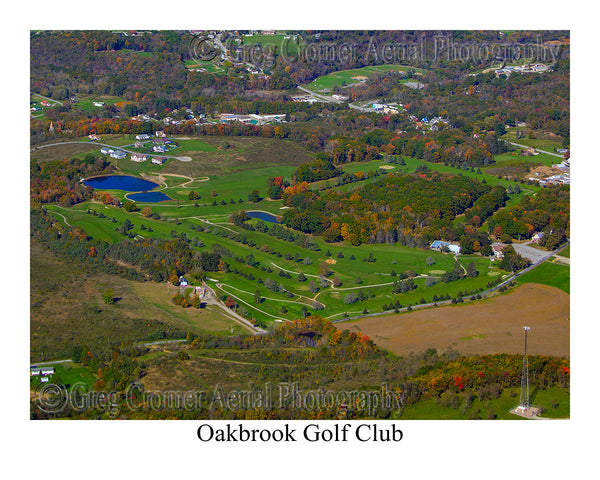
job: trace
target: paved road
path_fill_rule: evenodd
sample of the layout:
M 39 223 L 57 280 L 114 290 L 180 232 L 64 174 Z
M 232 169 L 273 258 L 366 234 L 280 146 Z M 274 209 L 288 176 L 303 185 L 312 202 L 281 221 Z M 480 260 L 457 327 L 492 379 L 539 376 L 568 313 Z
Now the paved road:
M 531 246 L 530 245 L 531 242 L 521 243 L 522 244 L 514 243 L 512 244 L 515 251 L 523 257 L 527 258 L 533 262 L 536 262 L 543 258 L 547 257 L 547 251 L 544 251 Z

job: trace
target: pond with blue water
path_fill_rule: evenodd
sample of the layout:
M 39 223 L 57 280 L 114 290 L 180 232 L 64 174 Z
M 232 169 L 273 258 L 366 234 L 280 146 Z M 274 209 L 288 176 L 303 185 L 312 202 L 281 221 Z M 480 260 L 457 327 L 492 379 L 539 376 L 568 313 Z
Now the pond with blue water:
M 136 177 L 124 175 L 108 175 L 110 176 L 95 177 L 84 181 L 85 185 L 90 186 L 95 189 L 110 190 L 112 189 L 130 192 L 140 192 L 129 195 L 128 198 L 134 201 L 151 203 L 155 203 L 172 199 L 162 192 L 154 192 L 150 191 L 160 186 L 153 182 Z
M 139 192 L 152 190 L 158 187 L 159 185 L 153 182 L 136 177 L 123 175 L 108 175 L 110 176 L 95 177 L 85 180 L 83 185 L 90 186 L 95 189 L 101 189 L 106 190 L 110 189 L 121 190 L 131 192 Z
M 139 192 L 141 193 L 136 193 L 128 195 L 128 199 L 138 202 L 155 203 L 172 199 L 162 192 Z
M 277 216 L 274 215 L 270 213 L 261 211 L 248 211 L 247 214 L 250 218 L 255 218 L 260 219 L 264 221 L 275 223 L 282 223 L 277 220 Z

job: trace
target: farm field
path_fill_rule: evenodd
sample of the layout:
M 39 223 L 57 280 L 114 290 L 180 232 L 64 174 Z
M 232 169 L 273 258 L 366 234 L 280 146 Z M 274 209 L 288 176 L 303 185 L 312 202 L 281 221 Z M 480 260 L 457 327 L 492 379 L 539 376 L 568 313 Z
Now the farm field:
M 466 305 L 447 306 L 396 315 L 366 318 L 347 323 L 347 328 L 369 335 L 375 343 L 399 355 L 404 355 L 431 347 L 438 349 L 451 347 L 466 355 L 498 353 L 522 353 L 522 326 L 527 325 L 532 327 L 527 349 L 534 355 L 569 356 L 570 306 L 568 294 L 552 286 L 528 283 L 520 286 L 508 293 L 486 300 Z

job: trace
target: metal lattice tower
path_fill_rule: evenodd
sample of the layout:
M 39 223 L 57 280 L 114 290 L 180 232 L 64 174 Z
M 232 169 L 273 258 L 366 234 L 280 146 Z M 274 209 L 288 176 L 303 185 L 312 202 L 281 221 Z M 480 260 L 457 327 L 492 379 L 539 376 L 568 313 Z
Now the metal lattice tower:
M 527 334 L 530 329 L 529 325 L 523 327 L 525 334 L 525 344 L 524 351 L 523 368 L 521 382 L 521 397 L 520 406 L 529 407 L 529 374 L 528 369 L 527 346 Z

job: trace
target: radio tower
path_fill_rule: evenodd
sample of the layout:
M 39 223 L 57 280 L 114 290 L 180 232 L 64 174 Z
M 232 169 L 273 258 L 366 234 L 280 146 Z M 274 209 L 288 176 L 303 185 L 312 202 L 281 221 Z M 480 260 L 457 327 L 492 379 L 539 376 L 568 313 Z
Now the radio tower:
M 526 409 L 530 408 L 529 399 L 529 380 L 528 369 L 527 346 L 527 333 L 530 329 L 529 325 L 523 327 L 525 334 L 525 343 L 524 352 L 523 367 L 521 383 L 521 397 L 520 406 Z
M 524 326 L 523 328 L 525 335 L 525 342 L 522 374 L 521 381 L 521 391 L 520 404 L 509 412 L 526 418 L 540 418 L 541 408 L 530 405 L 529 386 L 529 369 L 527 353 L 527 336 L 530 326 Z

